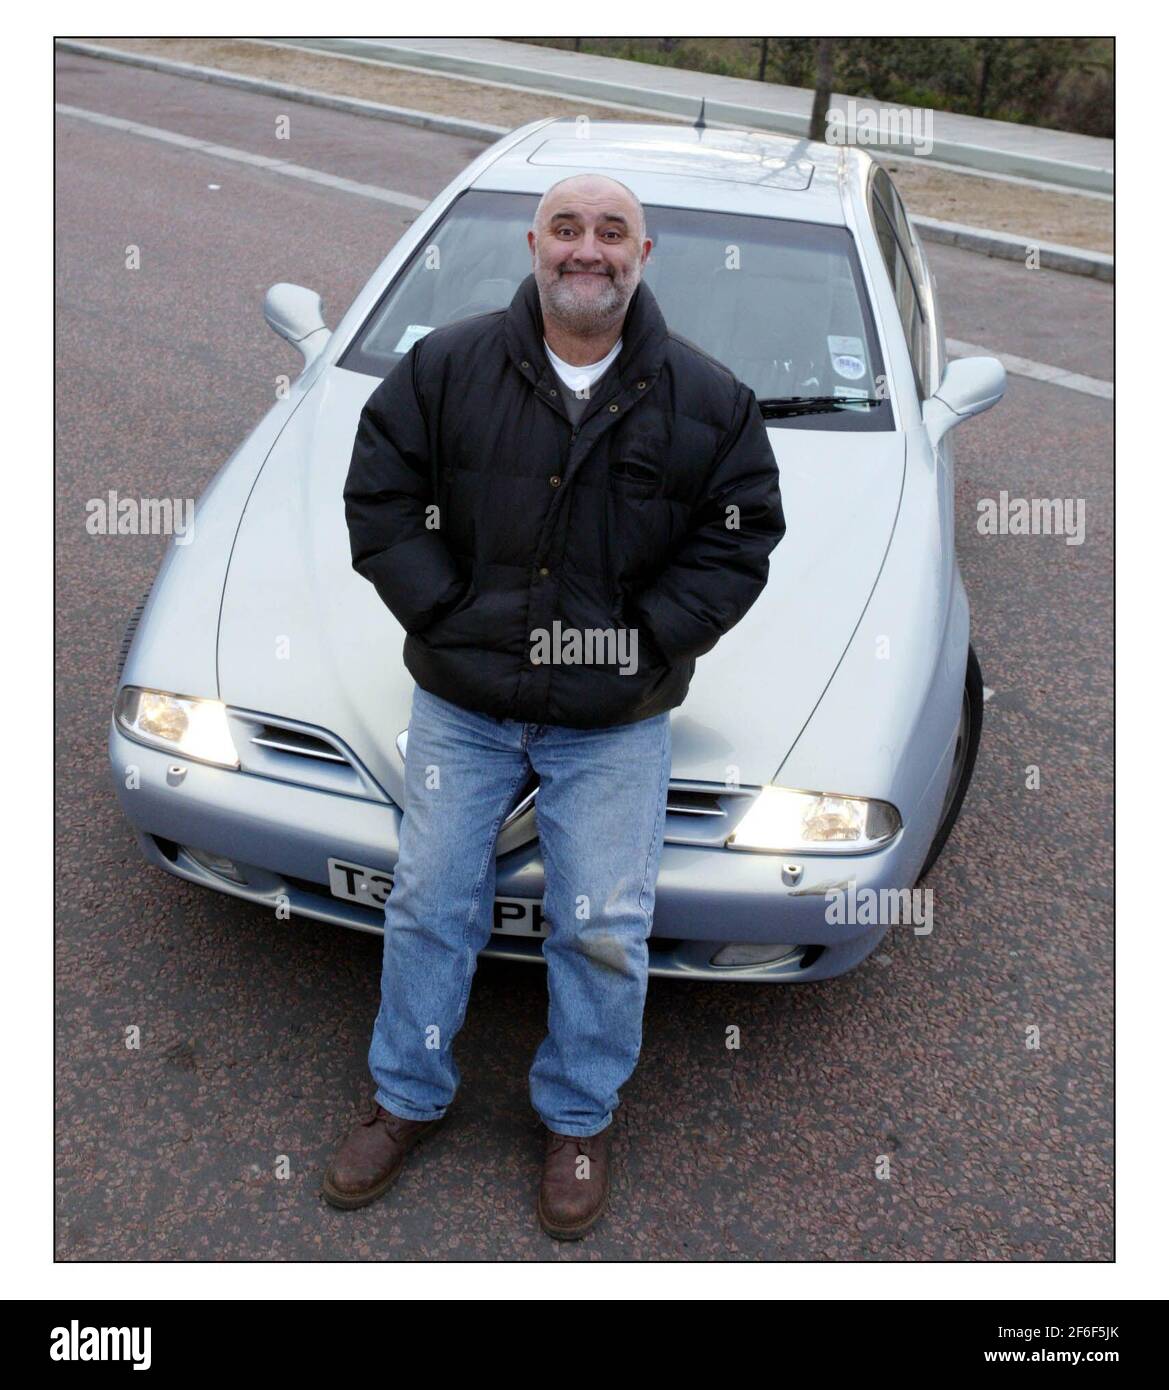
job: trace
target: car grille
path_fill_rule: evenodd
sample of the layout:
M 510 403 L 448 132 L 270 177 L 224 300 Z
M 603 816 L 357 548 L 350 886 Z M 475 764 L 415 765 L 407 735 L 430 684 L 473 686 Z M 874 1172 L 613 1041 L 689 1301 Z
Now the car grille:
M 384 802 L 391 800 L 348 747 L 331 732 L 296 721 L 229 708 L 228 715 L 242 771 L 308 786 Z M 683 779 L 671 779 L 668 789 L 664 833 L 667 843 L 721 848 L 759 792 L 758 786 L 735 786 Z M 540 779 L 533 773 L 521 786 L 501 826 L 497 850 L 501 855 L 534 842 L 538 836 L 535 806 Z M 399 753 L 405 740 L 399 738 Z
M 539 785 L 539 779 L 533 772 L 522 786 L 511 808 L 501 825 L 501 833 L 523 819 L 523 817 L 530 814 L 533 818 L 534 827 L 534 804 Z
M 228 716 L 242 771 L 338 793 L 384 802 L 390 800 L 372 776 L 340 739 L 325 730 L 294 721 L 229 708 Z
M 670 781 L 667 797 L 664 839 L 668 843 L 721 847 L 758 793 L 758 787 L 729 787 L 716 783 L 705 783 L 676 779 Z M 521 788 L 501 827 L 499 849 L 505 853 L 536 838 L 535 802 L 539 785 L 538 778 L 532 776 Z
M 727 786 L 723 784 L 671 780 L 667 797 L 665 832 L 665 842 L 721 847 L 746 812 L 758 793 L 758 787 Z

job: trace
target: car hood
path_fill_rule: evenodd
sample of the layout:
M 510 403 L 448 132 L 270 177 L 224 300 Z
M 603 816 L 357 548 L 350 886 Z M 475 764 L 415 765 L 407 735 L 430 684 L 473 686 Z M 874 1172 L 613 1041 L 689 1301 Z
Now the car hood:
M 334 367 L 328 368 L 282 432 L 250 494 L 231 556 L 220 620 L 218 666 L 220 698 L 230 706 L 321 727 L 344 741 L 393 799 L 400 800 L 402 784 L 395 738 L 408 724 L 413 682 L 402 661 L 403 631 L 370 584 L 353 570 L 342 495 L 361 408 L 377 383 L 369 377 Z M 672 715 L 674 778 L 759 785 L 772 779 L 811 714 L 844 652 L 876 581 L 896 518 L 904 469 L 904 435 L 891 432 L 838 432 L 771 428 L 768 433 L 778 461 L 787 532 L 771 555 L 768 585 L 747 615 L 698 665 L 687 699 Z

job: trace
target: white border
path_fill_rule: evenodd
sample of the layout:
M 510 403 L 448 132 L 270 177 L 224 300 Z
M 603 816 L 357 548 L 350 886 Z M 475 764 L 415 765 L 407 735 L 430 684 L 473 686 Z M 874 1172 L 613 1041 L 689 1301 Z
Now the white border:
M 1157 399 L 1164 393 L 1156 346 L 1165 325 L 1163 225 L 1151 186 L 1159 179 L 1160 124 L 1152 108 L 1165 25 L 1146 9 L 1112 7 L 1109 23 L 1127 20 L 1118 51 L 1122 79 L 1119 118 L 1133 149 L 1119 206 L 1119 284 L 1140 280 L 1142 373 L 1118 375 L 1156 398 L 1127 403 L 1118 442 L 1124 547 L 1121 576 L 1124 717 L 1120 742 L 1122 783 L 1131 793 L 1119 824 L 1122 939 L 1118 1004 L 1121 1045 L 1121 1215 L 1118 1265 L 691 1265 L 661 1264 L 648 1279 L 640 1265 L 513 1265 L 507 1273 L 508 1298 L 679 1297 L 798 1299 L 1163 1297 L 1164 1202 L 1163 1197 L 1165 923 L 1156 862 L 1122 847 L 1157 843 L 1166 782 L 1163 747 L 1164 674 L 1149 668 L 1165 642 L 1165 451 Z M 45 888 L 52 870 L 52 785 L 45 772 L 53 743 L 51 654 L 53 493 L 49 468 L 53 403 L 51 317 L 46 290 L 52 281 L 52 32 L 75 37 L 158 32 L 160 11 L 140 3 L 121 5 L 108 23 L 98 23 L 93 5 L 58 5 L 51 33 L 9 28 L 8 131 L 43 130 L 40 141 L 9 142 L 8 222 L 18 235 L 8 244 L 16 306 L 8 342 L 24 327 L 31 339 L 9 371 L 9 423 L 43 445 L 8 444 L 8 472 L 29 469 L 37 508 L 30 519 L 10 508 L 6 554 L 10 663 L 6 691 L 10 750 L 17 753 L 8 804 L 20 812 L 11 822 L 4 1025 L 7 1083 L 4 1161 L 8 1174 L 9 1298 L 108 1296 L 113 1289 L 124 1298 L 476 1298 L 499 1292 L 488 1265 L 383 1265 L 373 1278 L 363 1265 L 52 1265 L 52 915 Z M 695 4 L 684 22 L 677 5 L 656 0 L 633 15 L 639 34 L 684 23 L 695 34 L 710 34 L 717 15 Z M 270 7 L 206 5 L 199 14 L 205 33 L 271 26 Z M 998 3 L 981 6 L 978 18 L 991 32 L 1010 33 L 1022 17 L 1033 34 L 1048 15 Z M 951 12 L 916 3 L 881 14 L 903 32 L 932 31 Z M 1094 33 L 1102 26 L 1099 8 L 1073 3 L 1054 12 L 1059 32 Z M 351 33 L 386 21 L 385 9 L 367 5 L 330 11 L 335 27 Z M 548 32 L 549 7 L 528 2 L 509 6 L 506 17 L 519 32 Z M 825 11 L 844 33 L 870 31 L 872 8 L 851 2 Z M 441 13 L 453 34 L 482 22 L 482 10 L 468 6 L 425 13 L 432 33 Z M 736 6 L 734 34 L 775 22 L 774 6 Z M 319 11 L 300 4 L 280 17 L 293 33 L 319 29 Z M 31 373 L 36 393 L 30 412 L 24 382 Z M 1135 314 L 1132 339 L 1120 359 L 1138 350 Z M 1156 312 L 1148 300 L 1159 289 L 1163 303 Z M 34 220 L 30 234 L 20 213 L 26 207 Z

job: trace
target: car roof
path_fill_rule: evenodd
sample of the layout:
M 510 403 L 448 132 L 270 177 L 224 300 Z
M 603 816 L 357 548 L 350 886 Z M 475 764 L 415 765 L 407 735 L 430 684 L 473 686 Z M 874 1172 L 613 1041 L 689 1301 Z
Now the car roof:
M 872 159 L 857 147 L 835 146 L 762 131 L 598 120 L 583 117 L 578 120 L 552 119 L 529 127 L 472 181 L 473 188 L 541 194 L 559 179 L 584 172 L 605 173 L 627 184 L 644 204 L 699 208 L 777 217 L 835 225 L 845 225 L 843 198 L 848 183 L 862 187 Z

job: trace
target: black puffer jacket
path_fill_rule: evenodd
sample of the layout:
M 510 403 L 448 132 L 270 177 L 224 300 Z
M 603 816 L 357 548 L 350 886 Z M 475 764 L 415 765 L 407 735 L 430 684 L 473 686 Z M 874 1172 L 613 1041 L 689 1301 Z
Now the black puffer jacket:
M 564 388 L 543 351 L 543 323 L 535 277 L 529 274 L 507 308 L 439 327 L 414 344 L 370 397 L 361 415 L 344 494 L 354 569 L 369 580 L 407 633 L 403 660 L 418 684 L 435 695 L 494 717 L 586 728 L 644 720 L 683 702 L 698 658 L 745 614 L 766 584 L 769 553 L 785 533 L 777 468 L 754 393 L 718 362 L 668 330 L 649 287 L 640 282 L 628 306 L 618 364 L 574 428 L 561 400 Z M 555 642 L 574 630 L 613 633 L 612 645 L 573 651 Z

